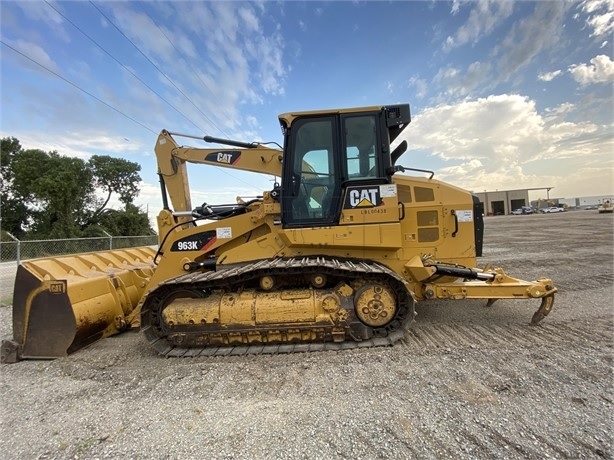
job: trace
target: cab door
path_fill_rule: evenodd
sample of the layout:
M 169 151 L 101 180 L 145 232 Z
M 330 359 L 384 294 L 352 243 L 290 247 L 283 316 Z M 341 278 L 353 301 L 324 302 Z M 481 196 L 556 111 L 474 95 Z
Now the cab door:
M 284 158 L 284 176 L 282 182 L 282 223 L 285 228 L 334 225 L 338 220 L 340 202 L 341 176 L 339 172 L 339 147 L 337 118 L 333 116 L 299 119 L 294 122 L 286 145 L 286 154 Z

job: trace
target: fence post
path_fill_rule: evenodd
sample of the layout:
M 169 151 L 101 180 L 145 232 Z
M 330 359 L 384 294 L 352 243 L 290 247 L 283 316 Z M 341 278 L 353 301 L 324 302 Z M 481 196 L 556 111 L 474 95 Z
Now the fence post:
M 20 245 L 21 241 L 14 236 L 8 232 L 6 232 L 7 235 L 15 241 L 16 241 L 17 245 L 16 254 L 16 260 L 18 266 L 20 263 Z
M 109 249 L 111 250 L 113 249 L 112 240 L 113 237 L 107 232 L 103 229 L 101 229 L 104 234 L 109 237 Z

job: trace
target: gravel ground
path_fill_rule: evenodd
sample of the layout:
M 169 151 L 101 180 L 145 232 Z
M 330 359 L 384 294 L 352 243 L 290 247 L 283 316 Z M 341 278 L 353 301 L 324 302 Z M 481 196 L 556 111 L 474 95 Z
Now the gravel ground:
M 521 278 L 551 277 L 559 289 L 552 314 L 538 327 L 527 326 L 537 301 L 499 301 L 487 309 L 479 301 L 422 303 L 417 306 L 417 320 L 401 341 L 394 347 L 305 354 L 166 359 L 158 357 L 138 333 L 129 333 L 103 340 L 67 358 L 5 365 L 0 368 L 0 457 L 8 459 L 85 458 L 227 458 L 231 459 L 356 458 L 484 459 L 497 458 L 613 458 L 614 394 L 612 356 L 614 321 L 612 302 L 614 295 L 613 215 L 579 211 L 551 215 L 487 217 L 485 255 L 479 262 L 501 265 L 510 275 Z M 0 308 L 0 337 L 10 337 L 10 306 Z

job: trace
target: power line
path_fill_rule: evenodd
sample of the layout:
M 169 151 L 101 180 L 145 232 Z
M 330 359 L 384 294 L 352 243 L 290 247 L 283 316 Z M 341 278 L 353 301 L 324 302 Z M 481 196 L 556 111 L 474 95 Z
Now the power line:
M 155 135 L 159 134 L 149 127 L 130 116 L 84 89 L 75 83 L 71 81 L 22 52 L 0 39 L 0 43 L 40 67 L 87 95 L 126 118 L 142 127 Z M 242 182 L 252 187 L 252 184 L 235 176 L 222 168 L 219 168 L 221 172 L 240 182 Z M 62 15 L 64 18 L 79 30 L 82 31 L 66 18 Z
M 159 68 L 150 58 L 143 53 L 130 38 L 126 36 L 118 26 L 106 15 L 90 0 L 90 3 L 124 38 L 130 42 L 137 51 L 151 63 L 153 67 L 169 81 L 209 122 L 214 128 L 223 133 L 223 132 L 199 107 L 195 105 L 189 97 L 163 72 Z M 219 168 L 221 172 L 229 176 L 238 181 L 245 183 L 251 187 L 253 185 L 239 178 L 227 171 L 223 168 Z M 226 134 L 227 137 L 230 137 Z
M 30 57 L 6 43 L 0 39 L 0 43 L 25 58 L 69 84 L 111 109 L 128 119 L 146 129 L 155 135 L 159 134 L 152 129 L 104 101 L 62 76 Z M 223 173 L 240 182 L 242 182 L 252 187 L 252 184 L 235 176 L 222 168 L 218 168 Z
M 131 70 L 117 59 L 85 32 L 73 22 L 46 0 L 45 3 L 55 11 L 68 22 L 99 48 L 146 87 L 155 94 L 163 101 L 171 107 L 191 123 L 199 130 L 204 131 L 204 130 L 169 102 L 139 77 Z
M 221 107 L 222 105 L 211 88 L 209 86 L 201 77 L 196 70 L 189 59 L 176 47 L 171 39 L 165 34 L 163 30 L 157 22 L 152 17 L 148 17 L 156 26 L 161 34 L 162 34 L 175 50 L 184 60 L 188 65 L 193 73 L 203 85 L 209 92 L 220 106 Z M 225 131 L 220 128 L 218 128 L 227 138 L 231 138 Z M 230 115 L 225 111 L 226 116 Z
M 0 39 L 0 43 L 7 47 L 13 51 L 18 54 L 47 71 L 69 84 L 111 109 L 128 119 L 139 125 L 144 128 L 156 135 L 157 132 L 140 122 L 133 118 L 106 102 L 69 80 L 34 59 L 30 57 L 6 43 Z
M 213 121 L 191 100 L 189 96 L 184 93 L 172 80 L 128 37 L 124 33 L 115 23 L 90 0 L 90 4 L 122 35 L 125 39 L 129 41 L 138 52 L 163 76 L 168 80 L 170 84 L 186 98 L 205 118 L 216 130 L 221 131 Z

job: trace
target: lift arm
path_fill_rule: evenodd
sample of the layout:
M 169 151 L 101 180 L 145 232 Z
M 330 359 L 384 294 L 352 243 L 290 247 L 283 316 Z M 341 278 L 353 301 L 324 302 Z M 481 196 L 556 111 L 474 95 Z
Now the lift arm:
M 179 146 L 172 135 L 195 138 L 197 137 L 174 133 L 164 130 L 159 135 L 156 143 L 155 150 L 162 187 L 165 208 L 168 208 L 166 201 L 166 192 L 170 198 L 173 210 L 177 212 L 187 212 L 193 209 L 191 201 L 189 184 L 186 163 L 204 164 L 271 175 L 281 177 L 283 151 L 254 143 L 249 144 L 236 141 L 229 141 L 208 137 L 198 138 L 210 142 L 216 142 L 244 148 L 224 148 L 206 149 L 193 147 Z

